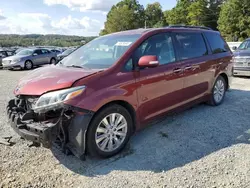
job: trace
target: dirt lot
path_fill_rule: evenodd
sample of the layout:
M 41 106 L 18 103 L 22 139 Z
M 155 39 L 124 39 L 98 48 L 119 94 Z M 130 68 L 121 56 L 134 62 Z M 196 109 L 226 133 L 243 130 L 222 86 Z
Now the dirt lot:
M 250 79 L 244 78 L 234 78 L 231 89 L 227 94 L 224 104 L 218 107 L 211 107 L 203 104 L 176 115 L 167 117 L 166 119 L 138 133 L 132 138 L 130 143 L 126 150 L 118 156 L 105 160 L 95 160 L 87 158 L 87 161 L 81 161 L 73 156 L 66 156 L 56 149 L 51 151 L 43 148 L 27 147 L 30 143 L 19 138 L 12 130 L 8 124 L 5 115 L 5 107 L 8 100 L 13 97 L 12 91 L 18 80 L 29 71 L 14 71 L 0 70 L 0 115 L 0 138 L 7 136 L 13 136 L 11 141 L 15 143 L 13 146 L 0 145 L 0 187 L 120 187 L 238 187 L 242 188 L 250 186 Z

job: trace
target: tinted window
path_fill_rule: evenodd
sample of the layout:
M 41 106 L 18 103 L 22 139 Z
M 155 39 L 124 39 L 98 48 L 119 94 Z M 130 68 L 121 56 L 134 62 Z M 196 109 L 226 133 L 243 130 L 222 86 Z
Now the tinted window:
M 155 35 L 149 38 L 141 44 L 137 50 L 135 52 L 133 58 L 136 64 L 139 60 L 142 56 L 149 55 L 153 55 L 157 56 L 160 64 L 165 64 L 176 61 L 171 35 L 166 33 L 165 34 L 161 34 Z
M 203 37 L 201 33 L 175 33 L 177 49 L 179 54 L 179 57 L 181 60 L 193 58 L 200 57 L 208 54 L 207 48 Z
M 243 44 L 242 42 L 238 48 L 239 49 L 243 50 L 244 49 L 250 49 L 250 40 L 246 40 L 248 41 L 244 41 Z
M 49 51 L 45 49 L 40 50 L 42 51 L 42 54 L 46 54 L 50 52 Z
M 221 53 L 226 52 L 230 50 L 228 46 L 221 37 L 220 34 L 216 33 L 212 33 L 213 32 L 209 33 L 205 33 L 205 35 L 208 40 L 211 47 L 212 51 L 214 54 L 219 53 Z
M 39 55 L 43 54 L 42 53 L 42 50 L 36 50 L 33 52 Z

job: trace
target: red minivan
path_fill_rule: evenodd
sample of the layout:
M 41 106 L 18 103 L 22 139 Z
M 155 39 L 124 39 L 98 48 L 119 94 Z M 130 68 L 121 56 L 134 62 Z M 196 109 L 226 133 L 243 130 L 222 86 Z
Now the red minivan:
M 57 64 L 37 69 L 31 72 L 25 77 L 21 79 L 14 91 L 16 98 L 9 101 L 7 108 L 7 115 L 14 130 L 22 137 L 44 147 L 49 147 L 54 143 L 58 144 L 66 152 L 70 151 L 79 158 L 83 158 L 86 153 L 99 157 L 111 157 L 123 149 L 132 134 L 146 126 L 151 121 L 164 115 L 168 112 L 186 108 L 195 104 L 203 102 L 216 106 L 222 103 L 232 75 L 232 53 L 226 43 L 222 38 L 219 32 L 203 27 L 181 26 L 177 27 L 171 26 L 166 28 L 154 29 L 140 29 L 121 32 L 99 37 L 76 50 Z

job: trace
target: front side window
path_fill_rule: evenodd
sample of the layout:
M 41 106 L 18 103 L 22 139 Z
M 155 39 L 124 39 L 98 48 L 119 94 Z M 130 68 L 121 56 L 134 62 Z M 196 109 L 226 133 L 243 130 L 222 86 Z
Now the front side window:
M 175 34 L 177 48 L 179 55 L 180 60 L 182 60 L 200 57 L 208 54 L 208 51 L 202 35 L 201 33 L 175 33 L 174 36 Z
M 138 64 L 139 59 L 143 56 L 152 55 L 157 56 L 159 61 L 160 65 L 165 64 L 167 64 L 175 61 L 175 55 L 172 41 L 171 34 L 169 33 L 164 33 L 162 34 L 158 34 L 151 37 L 146 40 L 138 47 L 133 56 L 133 61 L 134 59 L 135 64 Z
M 206 38 L 207 38 L 212 50 L 213 55 L 214 54 L 226 52 L 231 50 L 230 49 L 227 44 L 221 37 L 219 33 L 210 32 L 208 33 L 209 32 L 205 33 Z
M 110 67 L 120 58 L 136 40 L 140 38 L 141 34 L 130 34 L 128 35 L 118 34 L 116 35 L 111 35 L 100 37 L 94 40 L 79 48 L 75 51 L 71 53 L 62 60 L 58 65 L 59 66 L 76 66 L 85 68 L 90 69 L 105 69 Z
M 250 40 L 246 40 L 248 41 L 244 41 L 243 44 L 242 42 L 238 48 L 239 50 L 250 49 Z
M 42 50 L 35 50 L 34 53 L 38 55 L 41 55 L 42 54 Z

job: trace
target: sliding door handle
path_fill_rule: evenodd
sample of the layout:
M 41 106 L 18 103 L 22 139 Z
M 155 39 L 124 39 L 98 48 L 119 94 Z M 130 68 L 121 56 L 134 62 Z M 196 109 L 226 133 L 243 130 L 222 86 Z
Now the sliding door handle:
M 180 68 L 175 68 L 173 71 L 173 73 L 177 73 L 175 74 L 180 73 L 182 72 L 182 69 Z
M 192 66 L 186 66 L 184 69 L 184 71 L 191 70 L 192 68 Z

